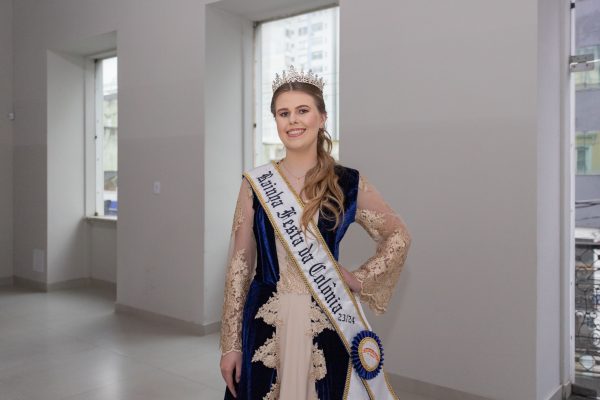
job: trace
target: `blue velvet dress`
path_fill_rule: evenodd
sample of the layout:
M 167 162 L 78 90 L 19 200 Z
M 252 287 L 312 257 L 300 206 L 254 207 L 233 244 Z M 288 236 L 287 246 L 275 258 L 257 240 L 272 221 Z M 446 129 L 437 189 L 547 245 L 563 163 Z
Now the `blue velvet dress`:
M 237 400 L 252 400 L 263 399 L 271 390 L 277 379 L 277 369 L 268 367 L 261 363 L 252 361 L 253 356 L 258 348 L 274 335 L 275 327 L 256 317 L 258 311 L 273 296 L 277 289 L 277 284 L 280 278 L 275 235 L 273 228 L 258 198 L 253 193 L 252 204 L 254 210 L 253 223 L 253 232 L 256 245 L 256 272 L 248 290 L 243 310 L 241 343 L 242 341 L 242 370 L 240 382 L 237 386 Z M 349 362 L 349 356 L 337 333 L 330 329 L 325 329 L 313 338 L 313 342 L 323 351 L 327 372 L 323 378 L 315 381 L 316 391 L 319 400 L 338 400 L 343 398 Z M 344 211 L 343 219 L 336 229 L 332 229 L 335 222 L 319 214 L 318 227 L 330 250 L 337 261 L 339 254 L 339 245 L 349 226 L 355 219 L 357 207 L 357 197 L 359 182 L 359 174 L 357 170 L 337 165 L 335 171 L 339 178 L 338 182 L 344 193 Z M 225 399 L 235 399 L 226 388 Z

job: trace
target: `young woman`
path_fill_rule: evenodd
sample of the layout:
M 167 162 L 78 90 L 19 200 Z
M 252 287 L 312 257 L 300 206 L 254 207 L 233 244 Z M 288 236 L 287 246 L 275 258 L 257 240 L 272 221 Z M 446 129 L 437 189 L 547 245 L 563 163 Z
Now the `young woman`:
M 344 399 L 351 363 L 349 352 L 323 305 L 315 296 L 285 243 L 280 230 L 275 228 L 260 194 L 246 175 L 241 184 L 232 229 L 232 239 L 225 287 L 221 337 L 221 371 L 227 385 L 225 399 L 274 399 L 291 400 Z M 350 224 L 356 220 L 377 244 L 376 254 L 352 273 L 339 265 L 340 280 L 378 315 L 385 311 L 412 241 L 405 225 L 375 189 L 358 171 L 337 164 L 330 154 L 333 143 L 324 127 L 327 117 L 322 89 L 322 79 L 309 74 L 298 73 L 291 66 L 289 71 L 274 81 L 271 106 L 279 136 L 286 149 L 286 157 L 271 166 L 288 184 L 288 188 L 303 206 L 299 222 L 307 236 L 312 228 L 318 230 L 334 259 L 338 259 L 339 244 Z

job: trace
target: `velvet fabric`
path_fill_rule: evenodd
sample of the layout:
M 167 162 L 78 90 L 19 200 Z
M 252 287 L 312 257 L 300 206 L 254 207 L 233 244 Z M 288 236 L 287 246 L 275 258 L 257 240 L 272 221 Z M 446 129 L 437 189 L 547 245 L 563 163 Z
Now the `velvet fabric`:
M 274 294 L 279 276 L 279 271 L 274 230 L 260 202 L 254 193 L 253 206 L 255 211 L 253 228 L 257 249 L 256 273 L 250 287 L 244 307 L 242 327 L 242 372 L 240 382 L 236 386 L 238 400 L 261 400 L 270 390 L 277 377 L 275 369 L 269 368 L 260 362 L 252 362 L 252 358 L 257 348 L 273 335 L 275 328 L 267 324 L 261 319 L 255 319 L 256 314 L 261 306 Z M 316 381 L 316 389 L 319 400 L 342 400 L 349 363 L 349 355 L 336 332 L 326 329 L 312 340 L 323 350 L 326 361 L 327 373 L 323 379 Z M 345 211 L 341 222 L 336 229 L 331 230 L 336 221 L 326 219 L 327 215 L 319 215 L 318 228 L 334 257 L 337 261 L 339 256 L 339 245 L 349 226 L 353 222 L 356 214 L 359 174 L 357 170 L 337 165 L 335 169 L 339 183 L 344 193 L 344 205 Z M 235 399 L 226 388 L 225 400 Z

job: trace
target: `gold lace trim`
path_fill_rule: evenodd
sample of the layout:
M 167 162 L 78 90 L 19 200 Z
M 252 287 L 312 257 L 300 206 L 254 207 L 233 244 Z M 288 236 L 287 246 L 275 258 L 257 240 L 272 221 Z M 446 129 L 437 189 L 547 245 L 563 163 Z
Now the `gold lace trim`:
M 279 342 L 276 334 L 274 333 L 272 337 L 266 340 L 264 344 L 256 350 L 252 358 L 252 362 L 262 362 L 266 367 L 276 369 L 274 368 L 278 368 L 280 360 L 279 359 L 279 350 L 278 352 Z
M 232 235 L 235 234 L 244 221 L 244 215 L 241 204 L 240 200 L 238 199 L 236 206 L 234 215 L 234 219 L 232 227 Z
M 310 377 L 315 381 L 322 379 L 326 376 L 327 372 L 325 357 L 323 351 L 315 344 L 313 344 L 312 353 L 312 367 L 310 373 Z
M 293 263 L 293 261 L 286 251 L 285 259 L 280 268 L 280 278 L 277 284 L 277 291 L 281 293 L 310 294 L 310 293 L 302 277 L 301 273 Z
M 234 214 L 234 218 L 232 228 L 232 235 L 236 233 L 236 232 L 245 220 L 245 216 L 243 212 L 242 199 L 238 197 Z M 253 191 L 250 185 L 246 183 L 244 183 L 246 190 L 246 195 L 249 199 L 253 199 Z
M 381 231 L 385 223 L 385 214 L 383 213 L 367 209 L 362 209 L 358 208 L 356 213 L 355 220 L 358 223 L 365 229 L 371 238 L 377 242 L 381 240 L 382 236 Z
M 326 329 L 334 330 L 334 328 L 326 314 L 316 302 L 311 301 L 310 316 L 311 323 L 309 332 L 306 333 L 314 338 L 319 334 Z
M 368 192 L 369 190 L 367 178 L 362 175 L 359 175 L 359 179 L 358 188 L 363 191 Z
M 280 388 L 279 381 L 276 381 L 276 382 L 272 384 L 270 391 L 264 396 L 262 400 L 277 400 L 279 396 Z
M 384 313 L 391 297 L 406 258 L 411 239 L 407 231 L 403 229 L 398 229 L 394 231 L 379 244 L 375 255 L 368 260 L 362 267 L 353 272 L 357 279 L 361 282 L 362 286 L 360 294 L 361 299 L 369 304 L 375 313 L 380 314 Z
M 279 308 L 279 293 L 275 292 L 269 299 L 266 303 L 261 306 L 257 313 L 255 317 L 256 319 L 263 318 L 264 322 L 270 325 L 275 327 L 279 326 L 283 322 L 278 318 Z
M 225 284 L 225 290 L 224 303 L 222 317 L 222 323 L 220 343 L 221 349 L 223 354 L 233 351 L 241 351 L 242 347 L 241 338 L 242 313 L 245 300 L 251 281 L 250 272 L 250 268 L 245 256 L 245 249 L 239 249 L 232 258 L 227 273 Z
M 279 354 L 280 350 L 278 331 L 277 328 L 271 338 L 267 339 L 264 344 L 257 349 L 253 355 L 252 362 L 262 362 L 266 367 L 278 369 L 280 362 Z M 260 307 L 255 317 L 276 328 L 284 322 L 279 317 L 280 293 L 276 291 L 265 304 Z M 307 335 L 315 337 L 325 329 L 335 330 L 329 320 L 317 303 L 311 300 L 311 305 L 309 313 L 310 323 L 310 328 Z M 316 381 L 326 376 L 327 370 L 323 351 L 313 344 L 312 353 L 312 365 L 310 373 L 310 378 Z

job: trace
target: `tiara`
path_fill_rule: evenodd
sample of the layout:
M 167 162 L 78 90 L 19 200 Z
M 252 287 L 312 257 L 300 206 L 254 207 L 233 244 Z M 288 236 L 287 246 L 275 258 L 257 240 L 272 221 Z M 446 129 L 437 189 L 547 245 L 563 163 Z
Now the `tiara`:
M 301 72 L 297 72 L 294 66 L 290 64 L 288 71 L 283 71 L 281 76 L 278 74 L 275 75 L 275 78 L 272 84 L 273 93 L 281 86 L 287 83 L 300 82 L 310 84 L 317 87 L 323 92 L 324 83 L 323 78 L 315 74 L 310 69 L 306 74 L 302 69 Z

